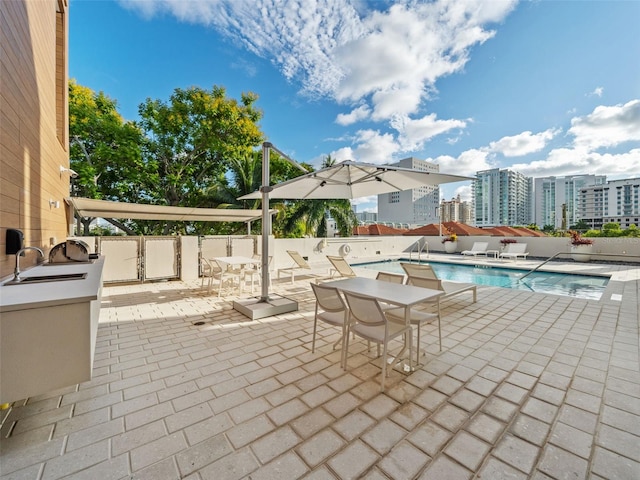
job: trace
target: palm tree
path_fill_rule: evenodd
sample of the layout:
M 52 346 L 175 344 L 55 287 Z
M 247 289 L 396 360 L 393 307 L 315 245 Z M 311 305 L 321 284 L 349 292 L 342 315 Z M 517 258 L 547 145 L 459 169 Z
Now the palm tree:
M 301 200 L 296 202 L 291 205 L 286 218 L 284 230 L 288 232 L 293 230 L 301 223 L 305 226 L 305 234 L 317 237 L 326 237 L 328 232 L 327 223 L 328 216 L 332 217 L 336 222 L 339 233 L 343 236 L 351 236 L 353 229 L 357 224 L 357 220 L 350 203 L 349 199 L 315 199 L 311 200 Z M 335 164 L 335 160 L 329 155 L 323 160 L 321 168 L 325 168 Z

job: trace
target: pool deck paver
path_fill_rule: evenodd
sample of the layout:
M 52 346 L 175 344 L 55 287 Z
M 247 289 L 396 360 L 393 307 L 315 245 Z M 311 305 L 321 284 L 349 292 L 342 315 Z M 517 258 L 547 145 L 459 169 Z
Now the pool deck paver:
M 358 340 L 351 345 L 347 372 L 339 367 L 340 351 L 331 348 L 339 336 L 338 329 L 320 324 L 315 354 L 310 351 L 314 300 L 307 278 L 299 277 L 295 283 L 274 281 L 272 291 L 296 300 L 300 310 L 252 322 L 232 308 L 232 298 L 206 294 L 198 281 L 105 286 L 92 380 L 15 403 L 0 413 L 0 479 L 253 479 L 411 479 L 480 478 L 491 479 L 640 478 L 640 362 L 639 341 L 640 267 L 611 264 L 553 263 L 551 269 L 613 274 L 601 301 L 479 286 L 477 303 L 462 295 L 442 303 L 443 350 L 439 352 L 436 325 L 423 326 L 421 367 L 410 374 L 391 371 L 384 395 L 379 390 L 380 361 Z M 505 263 L 489 257 L 487 264 L 531 268 L 539 262 L 533 259 Z M 443 259 L 469 263 L 470 259 L 442 255 Z

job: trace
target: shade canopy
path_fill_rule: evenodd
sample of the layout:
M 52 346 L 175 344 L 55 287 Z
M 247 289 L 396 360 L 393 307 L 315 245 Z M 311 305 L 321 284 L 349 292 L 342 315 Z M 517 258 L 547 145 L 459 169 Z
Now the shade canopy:
M 423 171 L 387 165 L 376 165 L 356 162 L 347 160 L 317 171 L 312 172 L 273 186 L 268 198 L 275 199 L 353 199 L 362 197 L 412 189 L 427 185 L 436 185 L 471 180 L 475 178 L 470 177 Z M 239 197 L 239 200 L 262 198 L 262 193 L 258 191 Z
M 73 206 L 80 216 L 85 217 L 148 220 L 185 221 L 237 222 L 249 222 L 261 219 L 262 209 L 243 210 L 239 209 L 220 209 L 170 206 L 128 203 L 84 198 L 80 197 L 70 197 L 65 200 Z M 270 214 L 275 214 L 277 210 L 271 210 Z

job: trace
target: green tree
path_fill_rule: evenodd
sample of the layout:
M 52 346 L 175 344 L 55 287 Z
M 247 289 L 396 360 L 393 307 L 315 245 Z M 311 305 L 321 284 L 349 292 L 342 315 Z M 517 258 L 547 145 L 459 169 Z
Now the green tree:
M 261 200 L 236 200 L 241 196 L 257 191 L 262 183 L 262 150 L 251 153 L 243 157 L 229 159 L 227 172 L 219 174 L 216 180 L 211 186 L 208 194 L 218 208 L 232 208 L 253 209 L 260 208 Z M 276 184 L 302 174 L 303 173 L 277 154 L 273 152 L 270 156 L 270 185 Z M 282 218 L 282 213 L 286 208 L 283 201 L 272 201 L 270 207 L 279 210 L 278 218 Z M 256 233 L 261 232 L 261 221 L 252 222 L 252 231 Z M 312 167 L 303 163 L 303 167 L 311 171 Z
M 153 178 L 147 170 L 141 155 L 142 133 L 135 123 L 125 121 L 117 111 L 117 103 L 102 92 L 97 93 L 71 80 L 68 85 L 69 97 L 70 164 L 72 169 L 78 173 L 78 177 L 72 180 L 72 195 L 95 199 L 121 200 L 134 202 L 140 197 L 148 181 L 153 182 Z M 81 219 L 86 235 L 92 218 Z M 125 228 L 117 222 L 110 220 L 122 228 Z
M 300 200 L 293 203 L 287 213 L 287 217 L 284 221 L 284 231 L 289 232 L 301 231 L 300 226 L 303 225 L 304 234 L 319 237 L 326 237 L 328 229 L 327 226 L 327 219 L 330 215 L 336 222 L 337 228 L 341 236 L 351 236 L 354 228 L 357 224 L 357 220 L 350 203 L 349 199 L 311 199 L 309 200 Z M 329 155 L 323 161 L 321 168 L 326 168 L 335 164 L 335 160 Z
M 210 92 L 195 86 L 188 89 L 175 89 L 168 102 L 148 99 L 139 107 L 140 125 L 147 138 L 144 146 L 143 155 L 147 164 L 154 167 L 154 178 L 158 180 L 149 188 L 147 195 L 150 202 L 174 206 L 216 207 L 215 198 L 211 196 L 211 186 L 223 177 L 234 158 L 245 158 L 251 155 L 254 148 L 262 142 L 263 135 L 257 124 L 263 115 L 254 105 L 258 97 L 251 93 L 241 94 L 241 102 L 227 98 L 225 88 L 214 86 Z M 178 231 L 177 227 L 170 223 L 165 226 L 163 234 Z

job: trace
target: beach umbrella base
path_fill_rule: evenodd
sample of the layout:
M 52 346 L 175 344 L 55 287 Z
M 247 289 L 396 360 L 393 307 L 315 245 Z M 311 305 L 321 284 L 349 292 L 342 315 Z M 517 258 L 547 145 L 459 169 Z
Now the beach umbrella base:
M 298 310 L 298 303 L 288 298 L 272 294 L 265 300 L 260 297 L 254 297 L 238 300 L 233 302 L 233 308 L 252 320 L 255 320 L 285 313 L 293 312 Z

